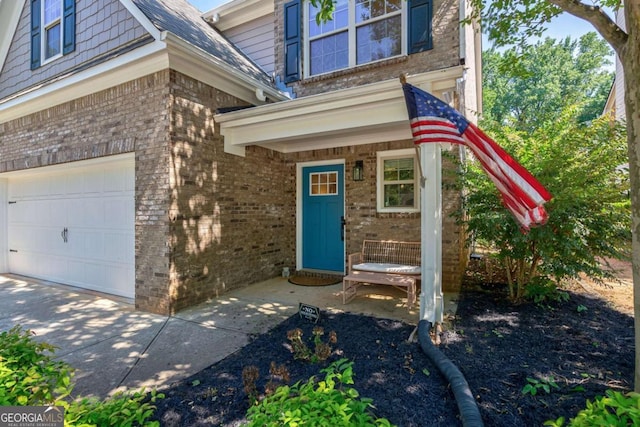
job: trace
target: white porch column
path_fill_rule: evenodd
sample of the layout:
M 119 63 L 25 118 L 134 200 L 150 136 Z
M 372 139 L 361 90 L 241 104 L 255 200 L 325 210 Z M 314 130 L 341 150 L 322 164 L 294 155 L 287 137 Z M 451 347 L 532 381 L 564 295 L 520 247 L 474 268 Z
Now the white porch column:
M 421 269 L 420 320 L 427 320 L 433 324 L 443 322 L 442 273 L 442 214 L 441 191 L 441 149 L 440 144 L 430 143 L 432 144 L 420 144 L 420 162 L 425 179 L 421 186 Z
M 0 273 L 4 273 L 8 272 L 8 183 L 7 179 L 0 178 Z

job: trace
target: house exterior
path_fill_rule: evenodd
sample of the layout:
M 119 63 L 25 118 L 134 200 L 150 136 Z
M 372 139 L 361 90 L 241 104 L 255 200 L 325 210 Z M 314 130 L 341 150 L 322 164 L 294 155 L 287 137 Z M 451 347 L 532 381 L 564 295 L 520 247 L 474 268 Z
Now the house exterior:
M 139 310 L 170 314 L 236 287 L 279 276 L 284 266 L 311 274 L 343 274 L 346 254 L 356 251 L 364 239 L 420 240 L 419 170 L 397 75 L 407 73 L 409 82 L 447 99 L 471 116 L 478 107 L 479 39 L 472 26 L 460 26 L 459 19 L 465 16 L 464 1 L 434 0 L 340 3 L 334 24 L 316 25 L 308 3 L 261 0 L 238 0 L 203 15 L 183 0 L 30 0 L 0 2 L 0 107 L 0 272 L 29 276 L 132 298 Z M 442 281 L 445 290 L 459 285 L 466 258 L 462 231 L 450 214 L 459 208 L 459 194 L 449 186 L 442 185 Z M 461 154 L 456 147 L 444 147 L 442 174 L 445 183 Z

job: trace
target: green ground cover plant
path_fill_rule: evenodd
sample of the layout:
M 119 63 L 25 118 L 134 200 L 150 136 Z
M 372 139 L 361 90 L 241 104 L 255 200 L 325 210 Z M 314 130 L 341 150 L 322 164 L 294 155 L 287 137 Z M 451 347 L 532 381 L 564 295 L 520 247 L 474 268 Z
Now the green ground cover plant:
M 586 403 L 586 408 L 582 410 L 565 425 L 571 427 L 604 426 L 614 427 L 621 426 L 633 426 L 640 425 L 640 393 L 630 392 L 625 394 L 611 390 L 606 390 L 605 396 L 598 396 L 593 402 L 589 400 Z M 545 422 L 544 426 L 562 427 L 566 424 L 563 416 L 555 420 L 550 420 Z
M 65 407 L 65 426 L 116 426 L 120 427 L 137 426 L 159 426 L 158 421 L 149 421 L 155 410 L 154 403 L 164 395 L 152 391 L 149 395 L 142 390 L 137 392 L 118 393 L 112 397 L 103 400 L 86 397 L 72 397 L 74 368 L 63 362 L 54 359 L 55 347 L 47 343 L 34 341 L 34 332 L 16 326 L 11 329 L 0 333 L 0 406 L 40 406 L 47 405 Z
M 370 412 L 373 408 L 372 399 L 360 398 L 357 390 L 346 385 L 353 384 L 353 362 L 344 359 L 340 359 L 321 371 L 325 376 L 324 380 L 318 381 L 313 377 L 306 382 L 298 382 L 291 387 L 285 385 L 278 387 L 274 393 L 265 397 L 260 403 L 249 408 L 247 413 L 248 427 L 281 426 L 298 426 L 303 425 L 312 427 L 319 426 L 333 427 L 348 426 L 391 426 L 390 422 L 383 418 L 377 418 Z

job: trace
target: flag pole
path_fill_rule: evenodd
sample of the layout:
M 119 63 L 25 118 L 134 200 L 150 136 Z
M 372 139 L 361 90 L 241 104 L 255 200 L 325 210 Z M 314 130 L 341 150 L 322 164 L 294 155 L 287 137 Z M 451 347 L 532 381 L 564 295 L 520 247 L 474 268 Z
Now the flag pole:
M 420 149 L 419 144 L 414 144 L 414 148 L 416 153 L 416 156 L 418 161 L 418 165 L 420 177 L 420 186 L 423 187 L 425 186 L 426 180 L 425 176 L 423 172 L 422 164 L 420 158 Z M 402 73 L 399 75 L 399 79 L 402 85 L 404 85 L 407 83 L 406 78 L 406 74 Z

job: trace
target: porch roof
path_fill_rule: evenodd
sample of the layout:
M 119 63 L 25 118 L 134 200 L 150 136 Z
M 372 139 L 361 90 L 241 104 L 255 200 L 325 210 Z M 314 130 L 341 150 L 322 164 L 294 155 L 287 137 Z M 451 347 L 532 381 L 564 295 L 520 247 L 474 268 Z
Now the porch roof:
M 217 115 L 213 118 L 220 124 L 226 152 L 244 156 L 246 146 L 257 145 L 285 153 L 398 140 L 410 139 L 411 135 L 403 93 L 398 78 L 370 84 L 256 107 Z M 463 77 L 463 66 L 449 68 L 411 76 L 407 79 L 411 84 L 436 94 L 456 88 L 456 80 Z

